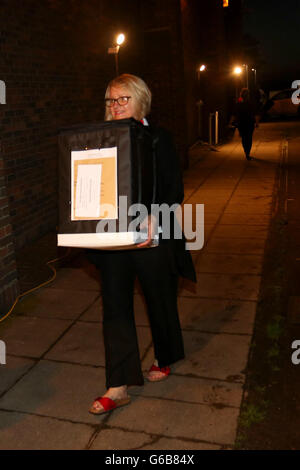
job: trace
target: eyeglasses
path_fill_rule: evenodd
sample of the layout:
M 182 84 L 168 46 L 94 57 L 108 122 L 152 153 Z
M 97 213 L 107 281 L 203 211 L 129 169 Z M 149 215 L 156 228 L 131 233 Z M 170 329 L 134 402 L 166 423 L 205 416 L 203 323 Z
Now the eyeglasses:
M 128 102 L 131 97 L 132 96 L 122 96 L 116 99 L 110 98 L 105 99 L 105 104 L 107 107 L 111 107 L 117 102 L 119 106 L 124 106 L 129 103 Z

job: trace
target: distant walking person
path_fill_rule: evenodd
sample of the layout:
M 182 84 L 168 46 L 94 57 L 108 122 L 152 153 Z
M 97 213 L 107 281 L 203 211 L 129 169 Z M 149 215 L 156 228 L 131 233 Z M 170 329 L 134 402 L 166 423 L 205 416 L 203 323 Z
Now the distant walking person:
M 243 88 L 241 91 L 240 96 L 236 105 L 236 109 L 234 114 L 230 120 L 230 125 L 235 121 L 241 137 L 243 147 L 247 161 L 253 159 L 250 155 L 252 145 L 252 140 L 254 128 L 259 126 L 259 116 L 256 110 L 257 108 L 254 104 L 250 99 L 250 94 L 248 88 Z

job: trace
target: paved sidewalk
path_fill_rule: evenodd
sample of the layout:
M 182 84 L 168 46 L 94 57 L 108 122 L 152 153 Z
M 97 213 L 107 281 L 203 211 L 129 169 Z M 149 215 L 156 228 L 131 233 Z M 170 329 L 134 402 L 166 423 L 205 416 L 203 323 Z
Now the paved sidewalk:
M 280 154 L 280 141 L 269 139 L 268 124 L 263 124 L 256 133 L 253 151 L 254 161 L 246 162 L 238 139 L 214 151 L 196 146 L 191 152 L 191 166 L 185 174 L 186 204 L 205 204 L 205 247 L 193 253 L 198 279 L 197 285 L 183 281 L 180 286 L 179 305 L 187 358 L 176 364 L 169 379 L 164 382 L 129 388 L 133 403 L 110 414 L 95 417 L 88 413 L 92 400 L 105 391 L 104 364 L 104 352 L 102 336 L 100 283 L 96 270 L 82 258 L 58 270 L 57 277 L 51 285 L 25 297 L 19 302 L 11 316 L 0 325 L 0 339 L 6 342 L 8 364 L 0 366 L 0 449 L 103 449 L 184 450 L 233 448 L 245 379 L 245 374 L 259 293 L 264 250 L 272 208 L 272 197 Z M 153 359 L 150 329 L 143 300 L 137 285 L 135 297 L 136 320 L 143 370 L 147 371 Z

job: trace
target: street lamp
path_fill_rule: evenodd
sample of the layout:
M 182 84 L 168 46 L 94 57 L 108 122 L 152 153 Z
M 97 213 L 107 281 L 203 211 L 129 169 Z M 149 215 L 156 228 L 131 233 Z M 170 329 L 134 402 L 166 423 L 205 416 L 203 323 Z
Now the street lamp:
M 236 75 L 240 75 L 242 72 L 242 68 L 240 66 L 236 66 L 234 69 L 233 73 Z
M 241 75 L 243 71 L 243 68 L 240 66 L 236 66 L 233 71 L 234 74 L 237 75 Z M 246 75 L 246 87 L 249 88 L 248 71 L 248 66 L 247 64 L 243 64 L 244 69 L 245 67 Z
M 233 70 L 233 74 L 237 76 L 238 78 L 242 73 L 243 71 L 241 66 L 235 66 Z M 238 84 L 236 80 L 235 82 L 235 89 L 236 101 L 238 98 Z
M 115 56 L 115 62 L 116 76 L 120 75 L 119 74 L 119 62 L 118 57 L 120 46 L 121 45 L 124 43 L 125 39 L 125 35 L 122 33 L 118 35 L 116 39 L 116 45 L 108 48 L 108 54 L 114 54 Z
M 248 70 L 248 66 L 247 64 L 243 64 L 244 68 L 245 66 L 246 74 L 246 87 L 249 88 L 249 83 Z
M 201 140 L 202 137 L 203 129 L 203 107 L 204 103 L 202 99 L 199 99 L 196 103 L 198 110 L 198 136 Z M 198 77 L 197 90 L 197 91 L 200 97 L 202 93 L 201 82 L 200 77 L 201 79 L 201 73 L 205 72 L 207 70 L 207 66 L 205 64 L 201 64 L 197 69 L 197 79 Z
M 119 46 L 123 44 L 125 40 L 125 35 L 122 33 L 118 35 L 117 38 L 116 42 Z
M 198 79 L 200 82 L 200 74 L 205 71 L 206 71 L 207 67 L 205 64 L 203 64 L 197 68 L 197 73 Z

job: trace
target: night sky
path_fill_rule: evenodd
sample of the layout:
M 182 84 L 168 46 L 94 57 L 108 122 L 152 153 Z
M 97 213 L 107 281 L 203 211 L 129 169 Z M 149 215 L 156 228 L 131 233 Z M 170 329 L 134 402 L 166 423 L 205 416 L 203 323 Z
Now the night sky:
M 245 9 L 244 20 L 244 30 L 259 40 L 261 45 L 262 55 L 266 63 L 260 73 L 260 81 L 279 83 L 280 81 L 286 86 L 290 86 L 293 80 L 300 79 L 300 0 L 244 0 Z

